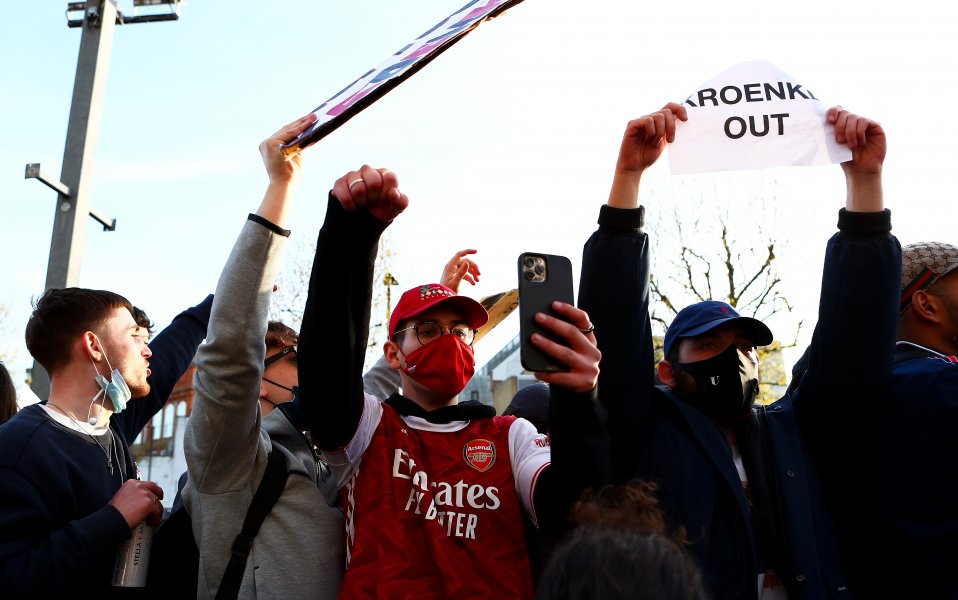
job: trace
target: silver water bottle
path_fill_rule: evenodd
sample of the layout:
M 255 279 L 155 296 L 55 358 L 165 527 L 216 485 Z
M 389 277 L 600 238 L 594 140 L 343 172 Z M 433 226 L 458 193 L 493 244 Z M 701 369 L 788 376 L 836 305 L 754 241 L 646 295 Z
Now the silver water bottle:
M 120 587 L 145 587 L 147 579 L 148 570 L 153 533 L 153 528 L 144 521 L 134 528 L 130 539 L 123 542 L 118 551 L 113 574 L 112 585 Z

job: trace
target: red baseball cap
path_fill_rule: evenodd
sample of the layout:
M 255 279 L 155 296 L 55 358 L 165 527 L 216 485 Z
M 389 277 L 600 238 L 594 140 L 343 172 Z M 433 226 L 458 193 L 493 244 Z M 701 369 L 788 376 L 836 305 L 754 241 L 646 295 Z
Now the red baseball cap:
M 463 314 L 465 321 L 470 327 L 477 330 L 488 321 L 488 314 L 485 308 L 478 302 L 466 296 L 461 296 L 446 286 L 436 283 L 417 286 L 406 291 L 401 297 L 391 315 L 389 325 L 389 339 L 392 340 L 400 322 L 420 314 L 425 311 L 442 304 L 457 310 Z

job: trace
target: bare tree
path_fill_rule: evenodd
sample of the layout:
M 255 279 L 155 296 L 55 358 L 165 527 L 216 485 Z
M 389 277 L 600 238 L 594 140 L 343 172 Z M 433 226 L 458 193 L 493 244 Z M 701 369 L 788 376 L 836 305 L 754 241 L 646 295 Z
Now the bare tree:
M 653 232 L 653 261 L 650 279 L 650 315 L 654 329 L 663 334 L 678 311 L 689 304 L 705 300 L 720 300 L 728 303 L 742 314 L 765 321 L 775 317 L 781 322 L 795 310 L 782 288 L 782 279 L 776 268 L 776 251 L 785 245 L 782 225 L 776 219 L 777 180 L 743 192 L 732 192 L 733 197 L 722 196 L 717 181 L 711 187 L 695 184 L 693 194 L 675 192 L 682 200 L 655 202 L 656 208 L 649 217 Z M 779 398 L 786 379 L 782 348 L 796 347 L 803 322 L 798 320 L 788 342 L 777 341 L 760 351 L 762 388 L 760 402 Z
M 298 331 L 302 323 L 302 318 L 308 292 L 309 282 L 315 250 L 315 238 L 288 249 L 283 268 L 277 278 L 277 289 L 272 298 L 269 314 L 270 320 L 279 320 Z M 367 349 L 364 370 L 368 369 L 382 354 L 382 344 L 387 337 L 388 325 L 387 311 L 391 309 L 390 302 L 395 303 L 386 282 L 391 281 L 397 283 L 390 273 L 390 266 L 393 253 L 390 247 L 388 232 L 381 237 L 375 265 L 371 311 L 369 342 Z

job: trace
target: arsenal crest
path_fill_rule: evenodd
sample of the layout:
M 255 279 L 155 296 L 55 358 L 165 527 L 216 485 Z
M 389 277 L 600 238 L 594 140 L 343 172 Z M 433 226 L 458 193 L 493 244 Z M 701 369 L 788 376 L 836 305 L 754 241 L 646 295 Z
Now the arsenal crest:
M 463 452 L 463 456 L 466 463 L 478 471 L 483 472 L 492 467 L 496 458 L 496 451 L 495 446 L 491 441 L 483 439 L 477 439 L 469 442 L 464 446 Z

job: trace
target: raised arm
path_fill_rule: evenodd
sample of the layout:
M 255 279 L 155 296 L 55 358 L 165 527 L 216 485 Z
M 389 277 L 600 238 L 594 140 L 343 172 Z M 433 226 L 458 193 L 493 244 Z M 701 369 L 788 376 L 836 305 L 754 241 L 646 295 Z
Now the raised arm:
M 602 359 L 599 381 L 600 399 L 607 412 L 613 483 L 623 483 L 635 476 L 645 429 L 651 426 L 651 405 L 654 382 L 654 357 L 649 311 L 649 239 L 643 230 L 644 210 L 637 202 L 641 176 L 662 154 L 667 144 L 675 139 L 676 120 L 686 120 L 685 107 L 672 103 L 661 110 L 629 122 L 624 133 L 607 204 L 601 207 L 597 229 L 584 246 L 578 303 L 591 316 Z
M 150 361 L 151 374 L 149 378 L 150 386 L 149 394 L 130 403 L 126 411 L 113 417 L 128 443 L 132 444 L 139 432 L 166 403 L 179 379 L 186 371 L 193 360 L 198 347 L 206 335 L 213 300 L 213 296 L 209 295 L 201 303 L 182 312 L 150 342 L 150 348 L 153 354 Z
M 357 430 L 363 409 L 364 395 L 362 372 L 368 335 L 373 273 L 379 238 L 386 227 L 408 205 L 408 198 L 400 192 L 396 175 L 390 171 L 364 166 L 358 171 L 351 171 L 336 181 L 330 194 L 325 222 L 319 233 L 299 342 L 299 370 L 300 404 L 315 443 L 321 448 L 332 451 L 343 448 Z
M 286 160 L 278 149 L 304 130 L 316 118 L 310 115 L 292 122 L 259 145 L 269 179 L 267 189 L 258 210 L 249 216 L 233 248 L 216 287 L 206 342 L 200 346 L 196 358 L 197 371 L 194 379 L 195 397 L 184 444 L 190 484 L 203 494 L 224 493 L 248 486 L 254 471 L 265 469 L 266 444 L 260 438 L 260 411 L 258 401 L 264 361 L 267 313 L 275 278 L 289 231 L 284 229 L 289 200 L 301 173 L 301 156 L 295 155 Z
M 839 215 L 839 232 L 829 240 L 826 252 L 818 320 L 809 351 L 809 365 L 795 398 L 796 411 L 824 478 L 829 481 L 844 479 L 860 472 L 861 460 L 867 460 L 874 417 L 885 413 L 886 392 L 890 385 L 901 282 L 901 251 L 897 240 L 891 234 L 890 212 L 884 209 L 881 174 L 886 148 L 885 134 L 879 123 L 834 107 L 825 116 L 835 127 L 836 142 L 847 144 L 852 151 L 852 160 L 842 164 L 846 180 L 846 205 Z

